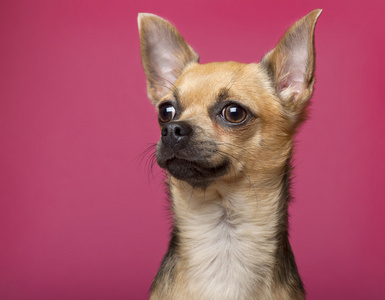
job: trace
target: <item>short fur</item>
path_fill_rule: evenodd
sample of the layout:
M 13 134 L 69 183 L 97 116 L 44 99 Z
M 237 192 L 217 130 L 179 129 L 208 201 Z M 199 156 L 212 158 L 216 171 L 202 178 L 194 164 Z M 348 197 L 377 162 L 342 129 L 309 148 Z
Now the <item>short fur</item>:
M 305 299 L 305 292 L 297 268 L 288 238 L 288 206 L 290 199 L 290 180 L 293 137 L 299 124 L 306 118 L 306 109 L 313 91 L 315 59 L 314 44 L 314 27 L 322 10 L 315 10 L 294 24 L 286 33 L 275 48 L 266 55 L 259 64 L 245 64 L 234 62 L 199 64 L 199 57 L 172 25 L 160 17 L 149 14 L 140 14 L 138 18 L 143 66 L 147 79 L 149 97 L 159 112 L 159 121 L 162 135 L 156 150 L 158 164 L 168 171 L 168 177 L 173 215 L 173 227 L 169 248 L 151 288 L 151 299 L 221 299 Z M 234 118 L 245 117 L 240 123 L 234 123 Z M 229 115 L 225 114 L 231 106 L 234 112 Z

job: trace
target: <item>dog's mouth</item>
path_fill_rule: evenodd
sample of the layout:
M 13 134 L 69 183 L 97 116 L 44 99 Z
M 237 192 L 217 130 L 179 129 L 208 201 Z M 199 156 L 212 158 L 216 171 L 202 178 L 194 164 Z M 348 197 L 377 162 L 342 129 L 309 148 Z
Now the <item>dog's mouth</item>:
M 198 139 L 196 132 L 200 130 L 198 126 L 193 127 L 188 123 L 183 120 L 178 122 L 171 122 L 164 126 L 162 130 L 162 137 L 157 146 L 156 154 L 158 165 L 162 168 L 167 170 L 171 175 L 177 179 L 185 181 L 194 187 L 200 187 L 204 188 L 211 184 L 213 181 L 226 174 L 230 168 L 230 159 L 226 156 L 219 153 L 215 142 Z
M 193 186 L 202 187 L 206 187 L 214 180 L 224 175 L 228 171 L 230 163 L 226 158 L 221 162 L 215 165 L 205 162 L 197 162 L 197 161 L 180 158 L 173 156 L 175 157 L 170 158 L 163 162 L 158 162 L 161 167 L 167 169 L 171 175 L 180 180 L 185 181 Z

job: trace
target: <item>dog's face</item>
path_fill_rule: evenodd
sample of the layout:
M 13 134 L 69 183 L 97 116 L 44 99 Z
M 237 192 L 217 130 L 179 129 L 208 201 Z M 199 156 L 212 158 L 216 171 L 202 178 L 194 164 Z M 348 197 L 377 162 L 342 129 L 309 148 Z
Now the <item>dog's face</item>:
M 226 175 L 233 177 L 237 174 L 241 175 L 248 163 L 248 170 L 253 169 L 250 165 L 263 156 L 263 142 L 277 125 L 285 121 L 280 114 L 281 107 L 274 96 L 268 78 L 257 64 L 248 65 L 232 62 L 227 63 L 193 64 L 187 67 L 168 92 L 157 104 L 162 137 L 158 143 L 157 152 L 158 164 L 169 171 L 176 178 L 184 180 L 193 185 L 206 185 L 218 178 L 226 179 Z M 281 120 L 278 124 L 268 124 L 268 120 Z
M 195 187 L 206 187 L 214 182 L 230 180 L 251 175 L 245 173 L 271 172 L 282 167 L 282 161 L 286 160 L 290 154 L 292 136 L 297 125 L 303 120 L 308 100 L 312 93 L 314 68 L 313 33 L 316 20 L 320 12 L 314 11 L 291 28 L 275 49 L 265 56 L 260 64 L 245 64 L 233 62 L 198 64 L 198 57 L 173 26 L 166 21 L 154 15 L 142 14 L 139 18 L 142 60 L 147 78 L 149 96 L 157 109 L 161 133 L 156 152 L 158 164 L 176 178 L 186 182 Z

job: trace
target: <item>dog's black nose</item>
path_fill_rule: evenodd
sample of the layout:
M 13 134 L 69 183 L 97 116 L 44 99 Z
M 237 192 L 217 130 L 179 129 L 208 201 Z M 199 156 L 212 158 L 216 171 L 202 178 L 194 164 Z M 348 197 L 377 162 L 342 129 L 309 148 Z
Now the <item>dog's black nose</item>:
M 162 142 L 166 145 L 172 148 L 174 148 L 177 144 L 178 146 L 179 147 L 183 147 L 189 139 L 191 135 L 192 131 L 192 127 L 188 123 L 183 121 L 178 121 L 180 122 L 173 122 L 166 124 L 163 128 L 161 132 L 162 136 Z

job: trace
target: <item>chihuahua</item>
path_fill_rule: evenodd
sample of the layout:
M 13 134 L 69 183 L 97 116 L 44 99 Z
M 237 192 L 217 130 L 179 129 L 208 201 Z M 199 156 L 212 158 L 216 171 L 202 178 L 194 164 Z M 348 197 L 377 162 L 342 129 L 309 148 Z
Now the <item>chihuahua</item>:
M 315 62 L 314 29 L 321 10 L 314 10 L 289 28 L 276 47 L 262 58 L 260 63 L 216 62 L 199 65 L 199 57 L 172 24 L 153 14 L 141 13 L 138 18 L 142 64 L 146 75 L 148 96 L 157 109 L 161 136 L 156 148 L 156 156 L 158 165 L 167 171 L 173 217 L 173 225 L 169 247 L 151 287 L 151 299 L 173 300 L 206 299 L 234 300 L 245 299 L 305 299 L 305 292 L 288 238 L 288 207 L 290 200 L 291 159 L 293 154 L 293 138 L 299 125 L 306 119 L 308 105 L 313 91 Z

